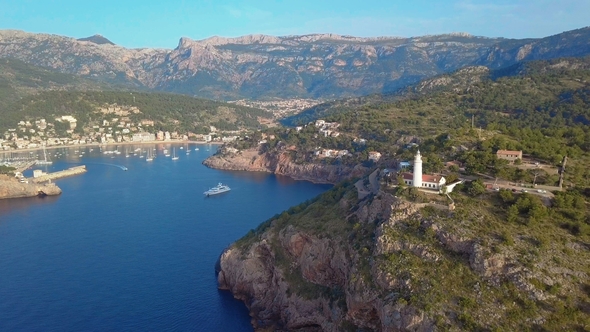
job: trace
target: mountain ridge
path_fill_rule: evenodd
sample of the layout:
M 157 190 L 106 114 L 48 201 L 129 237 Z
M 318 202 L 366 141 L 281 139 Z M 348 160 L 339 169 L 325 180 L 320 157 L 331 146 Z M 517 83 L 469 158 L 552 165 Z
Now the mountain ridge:
M 175 49 L 140 48 L 130 49 L 107 43 L 100 44 L 57 35 L 28 33 L 16 30 L 0 30 L 0 57 L 12 57 L 33 65 L 50 68 L 59 72 L 91 77 L 111 83 L 124 83 L 134 87 L 142 87 L 159 91 L 180 93 L 215 99 L 227 100 L 239 98 L 262 99 L 272 97 L 332 97 L 336 98 L 394 91 L 422 79 L 453 71 L 469 65 L 481 65 L 490 68 L 502 68 L 524 60 L 545 59 L 567 56 L 581 56 L 590 54 L 590 28 L 582 28 L 543 38 L 515 39 L 476 37 L 463 33 L 413 37 L 359 37 L 330 34 L 316 34 L 293 36 L 252 35 L 230 38 L 216 36 L 201 40 L 193 40 L 187 37 L 181 37 Z

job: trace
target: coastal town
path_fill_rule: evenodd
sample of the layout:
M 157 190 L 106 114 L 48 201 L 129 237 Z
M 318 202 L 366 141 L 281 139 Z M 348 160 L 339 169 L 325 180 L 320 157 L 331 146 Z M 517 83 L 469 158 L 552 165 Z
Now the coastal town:
M 29 149 L 38 149 L 44 147 L 52 147 L 76 145 L 95 144 L 132 143 L 168 141 L 192 141 L 204 143 L 219 142 L 230 142 L 237 138 L 241 131 L 222 131 L 213 126 L 209 126 L 209 133 L 199 134 L 189 132 L 183 133 L 176 131 L 169 131 L 159 130 L 155 121 L 148 119 L 133 120 L 129 115 L 141 113 L 137 107 L 129 106 L 110 105 L 100 109 L 97 118 L 87 122 L 85 126 L 81 126 L 77 118 L 72 115 L 64 115 L 49 119 L 45 118 L 23 119 L 7 130 L 0 137 L 0 151 L 8 152 Z

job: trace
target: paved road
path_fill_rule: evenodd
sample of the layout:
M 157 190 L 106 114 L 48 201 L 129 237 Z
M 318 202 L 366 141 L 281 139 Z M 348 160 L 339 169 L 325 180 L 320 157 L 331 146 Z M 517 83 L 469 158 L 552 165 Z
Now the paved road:
M 552 198 L 555 196 L 554 195 L 550 190 L 541 188 L 541 186 L 537 186 L 536 188 L 524 188 L 520 186 L 511 185 L 500 183 L 500 180 L 496 185 L 497 188 L 506 189 L 512 190 L 513 192 L 518 193 L 522 193 L 523 189 L 527 191 L 528 193 L 538 195 L 544 197 Z M 486 184 L 493 185 L 493 182 L 483 182 Z M 539 190 L 545 191 L 543 192 L 539 192 Z M 554 187 L 557 188 L 559 187 Z M 490 189 L 493 190 L 495 189 Z

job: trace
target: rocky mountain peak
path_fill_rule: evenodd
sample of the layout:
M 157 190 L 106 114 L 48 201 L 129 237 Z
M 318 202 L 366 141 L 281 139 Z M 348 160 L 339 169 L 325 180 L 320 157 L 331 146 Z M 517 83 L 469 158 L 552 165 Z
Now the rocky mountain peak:
M 112 45 L 116 45 L 108 39 L 103 36 L 99 34 L 95 34 L 95 35 L 88 37 L 77 39 L 79 41 L 86 41 L 94 43 L 100 45 L 107 44 Z
M 177 49 L 181 49 L 191 47 L 189 46 L 196 42 L 195 41 L 187 37 L 181 37 L 178 44 Z

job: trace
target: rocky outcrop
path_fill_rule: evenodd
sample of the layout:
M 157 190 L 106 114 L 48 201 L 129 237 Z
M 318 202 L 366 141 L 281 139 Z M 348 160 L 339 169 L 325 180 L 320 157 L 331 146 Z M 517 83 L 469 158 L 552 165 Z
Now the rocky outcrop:
M 362 263 L 365 258 L 339 237 L 318 236 L 312 232 L 300 230 L 291 225 L 278 229 L 271 225 L 269 230 L 261 234 L 250 246 L 242 247 L 234 245 L 223 252 L 220 258 L 218 273 L 218 288 L 231 291 L 236 298 L 243 300 L 250 310 L 253 327 L 263 330 L 341 331 L 349 326 L 385 331 L 433 331 L 433 323 L 425 314 L 413 306 L 397 302 L 396 296 L 382 297 L 381 292 L 372 285 L 373 281 L 364 277 Z M 392 211 L 392 204 L 399 202 L 390 194 L 378 193 L 372 202 L 365 201 L 357 216 L 364 223 L 368 223 L 368 219 L 387 219 Z
M 4 175 L 0 175 L 0 199 L 31 197 L 40 196 L 57 195 L 61 194 L 61 189 L 56 185 L 52 183 L 50 184 L 24 183 L 19 182 L 17 179 Z
M 537 307 L 530 301 L 551 301 L 559 287 L 572 287 L 563 276 L 569 274 L 576 277 L 571 280 L 587 280 L 585 272 L 547 267 L 553 260 L 545 260 L 542 268 L 536 269 L 520 256 L 528 250 L 503 250 L 497 247 L 497 234 L 481 232 L 475 237 L 466 234 L 452 217 L 454 211 L 433 207 L 431 203 L 413 203 L 381 190 L 358 199 L 354 184 L 340 184 L 314 202 L 275 217 L 222 252 L 217 270 L 219 288 L 229 291 L 248 306 L 255 330 L 298 331 L 333 331 L 354 330 L 399 331 L 470 330 L 476 329 L 491 330 L 500 325 L 509 330 L 521 330 L 550 321 L 551 305 Z M 528 311 L 526 319 L 513 316 L 524 311 L 522 305 Z
M 584 28 L 541 39 L 512 40 L 477 37 L 466 34 L 452 34 L 406 38 L 394 37 L 365 38 L 327 34 L 279 37 L 262 35 L 252 35 L 235 38 L 213 37 L 202 40 L 192 40 L 183 36 L 175 49 L 128 49 L 118 46 L 100 35 L 78 40 L 57 35 L 35 34 L 12 30 L 0 30 L 0 57 L 15 58 L 34 65 L 50 68 L 61 72 L 86 76 L 112 82 L 125 82 L 132 85 L 210 98 L 227 99 L 267 97 L 339 97 L 364 95 L 380 92 L 390 92 L 421 80 L 468 66 L 479 65 L 491 68 L 500 68 L 526 60 L 537 60 L 586 55 L 590 53 L 589 28 Z M 449 83 L 432 81 L 432 86 Z
M 233 153 L 225 153 L 222 148 L 220 153 L 210 157 L 202 163 L 207 166 L 216 169 L 263 172 L 268 172 L 280 175 L 285 175 L 297 180 L 305 180 L 317 183 L 330 183 L 335 184 L 345 179 L 364 175 L 367 169 L 359 165 L 354 167 L 339 165 L 328 165 L 312 163 L 298 164 L 292 161 L 290 151 L 261 152 L 258 148 L 253 148 Z

